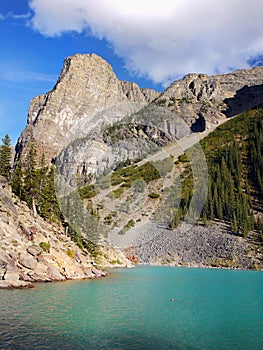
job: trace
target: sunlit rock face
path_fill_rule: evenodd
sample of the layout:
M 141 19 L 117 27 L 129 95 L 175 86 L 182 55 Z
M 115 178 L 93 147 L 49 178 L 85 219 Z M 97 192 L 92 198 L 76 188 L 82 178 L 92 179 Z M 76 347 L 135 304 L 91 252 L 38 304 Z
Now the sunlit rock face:
M 156 99 L 155 103 L 169 109 L 183 119 L 194 132 L 200 132 L 212 128 L 227 117 L 231 117 L 249 109 L 262 105 L 263 101 L 263 67 L 256 67 L 256 68 L 245 70 L 239 70 L 228 74 L 209 76 L 205 74 L 188 74 L 183 79 L 174 82 Z
M 160 94 L 150 89 L 141 89 L 134 83 L 121 81 L 117 78 L 110 65 L 100 57 L 94 54 L 78 54 L 66 58 L 60 75 L 56 84 L 53 89 L 44 95 L 38 96 L 31 100 L 28 116 L 28 121 L 27 126 L 18 141 L 16 149 L 18 154 L 25 152 L 27 142 L 31 134 L 36 138 L 38 153 L 45 153 L 48 162 L 54 157 L 69 143 L 75 138 L 83 136 L 96 126 L 103 123 L 112 123 L 120 119 L 137 111 L 156 98 Z

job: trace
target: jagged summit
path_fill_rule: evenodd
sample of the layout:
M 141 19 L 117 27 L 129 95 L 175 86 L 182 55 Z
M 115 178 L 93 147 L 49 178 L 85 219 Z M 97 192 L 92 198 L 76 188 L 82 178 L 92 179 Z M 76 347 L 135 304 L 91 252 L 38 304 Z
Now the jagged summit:
M 203 131 L 211 128 L 221 120 L 235 115 L 246 110 L 262 105 L 263 101 L 263 67 L 254 67 L 256 68 L 238 70 L 231 73 L 218 75 L 209 76 L 205 74 L 198 74 L 192 73 L 187 75 L 182 79 L 174 82 L 157 98 L 156 103 L 168 108 L 175 113 L 187 123 L 191 128 L 201 117 L 206 123 L 201 125 L 204 126 L 195 131 Z

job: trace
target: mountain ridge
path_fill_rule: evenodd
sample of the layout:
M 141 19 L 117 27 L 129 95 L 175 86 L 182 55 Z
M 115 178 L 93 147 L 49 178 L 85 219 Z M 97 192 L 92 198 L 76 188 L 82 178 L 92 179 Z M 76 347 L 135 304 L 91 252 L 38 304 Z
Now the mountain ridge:
M 212 129 L 227 118 L 241 112 L 239 105 L 241 99 L 244 103 L 243 109 L 255 107 L 260 102 L 258 97 L 263 93 L 263 67 L 258 67 L 246 70 L 240 70 L 225 74 L 209 76 L 205 74 L 188 74 L 183 79 L 175 81 L 161 93 L 148 89 L 140 89 L 136 83 L 120 81 L 115 74 L 110 64 L 96 54 L 76 54 L 66 58 L 57 82 L 52 90 L 31 100 L 28 114 L 27 125 L 17 141 L 15 161 L 19 159 L 20 155 L 26 150 L 30 134 L 32 133 L 38 144 L 39 153 L 45 153 L 48 162 L 55 158 L 59 152 L 75 138 L 86 135 L 93 127 L 104 123 L 112 124 L 149 106 L 160 106 L 172 112 L 177 118 L 181 118 L 194 133 Z M 243 94 L 238 93 L 247 86 L 248 91 Z M 252 86 L 257 86 L 257 91 L 253 91 Z

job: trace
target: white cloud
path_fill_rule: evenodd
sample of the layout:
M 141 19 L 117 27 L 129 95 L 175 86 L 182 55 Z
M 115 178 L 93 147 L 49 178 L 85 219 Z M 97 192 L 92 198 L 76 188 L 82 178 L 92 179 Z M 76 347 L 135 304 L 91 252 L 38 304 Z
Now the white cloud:
M 27 68 L 21 67 L 21 65 L 17 62 L 0 62 L 0 79 L 3 80 L 15 83 L 21 83 L 27 81 L 34 83 L 32 82 L 46 82 L 55 83 L 57 79 L 57 76 L 49 74 L 45 74 L 34 71 L 28 70 Z
M 22 14 L 16 14 L 12 12 L 9 12 L 7 15 L 8 18 L 12 18 L 16 20 L 28 20 L 31 16 L 30 12 L 29 12 Z
M 81 32 L 86 31 L 99 38 L 107 39 L 113 48 L 116 54 L 124 58 L 128 69 L 139 75 L 146 75 L 156 82 L 164 83 L 186 73 L 193 72 L 202 72 L 210 74 L 228 71 L 232 68 L 245 68 L 249 58 L 263 53 L 263 27 L 262 23 L 263 5 L 263 0 L 128 0 L 54 0 L 50 2 L 45 0 L 30 0 L 30 6 L 33 11 L 32 24 L 36 30 L 47 36 L 58 36 L 69 31 Z

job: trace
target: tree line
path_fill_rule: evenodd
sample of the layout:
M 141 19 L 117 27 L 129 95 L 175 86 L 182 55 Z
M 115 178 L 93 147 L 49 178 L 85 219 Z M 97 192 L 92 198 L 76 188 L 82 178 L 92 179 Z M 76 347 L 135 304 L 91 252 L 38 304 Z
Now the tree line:
M 13 193 L 17 195 L 21 200 L 26 202 L 35 214 L 36 212 L 44 218 L 53 221 L 58 220 L 61 216 L 58 203 L 56 197 L 54 183 L 54 165 L 47 167 L 44 154 L 42 156 L 39 163 L 36 160 L 36 144 L 33 137 L 30 139 L 28 152 L 23 160 L 20 158 L 17 163 L 15 169 L 12 169 L 12 155 L 11 140 L 8 134 L 2 140 L 2 144 L 0 147 L 0 175 L 4 176 L 10 183 Z

